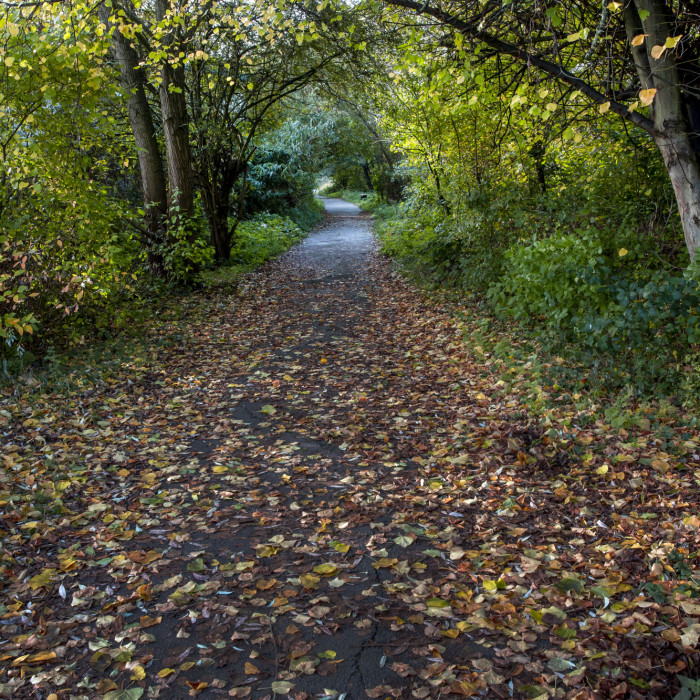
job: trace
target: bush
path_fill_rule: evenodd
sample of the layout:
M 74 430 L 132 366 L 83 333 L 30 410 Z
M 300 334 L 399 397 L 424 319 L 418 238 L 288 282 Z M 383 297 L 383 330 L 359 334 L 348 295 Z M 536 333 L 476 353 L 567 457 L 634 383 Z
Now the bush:
M 513 246 L 506 252 L 502 277 L 490 285 L 487 295 L 498 311 L 522 320 L 538 317 L 549 325 L 560 328 L 569 326 L 586 311 L 592 307 L 604 313 L 609 301 L 602 278 L 608 276 L 610 272 L 603 255 L 603 248 L 594 231 L 580 229 L 570 234 L 556 235 L 537 241 Z
M 51 190 L 25 190 L 26 194 L 5 211 L 0 221 L 0 356 L 4 362 L 28 350 L 35 351 L 47 342 L 81 342 L 86 334 L 96 335 L 113 327 L 115 322 L 114 308 L 132 293 L 135 276 L 132 272 L 138 255 L 138 243 L 123 223 L 128 216 L 118 202 L 108 198 L 100 191 L 91 191 L 78 181 L 68 199 Z
M 201 222 L 195 219 L 182 220 L 173 215 L 167 239 L 159 248 L 163 260 L 163 264 L 168 280 L 177 285 L 184 285 L 192 281 L 196 273 L 213 262 L 215 254 L 214 248 L 210 245 L 208 237 Z
M 289 218 L 276 215 L 261 214 L 250 220 L 242 222 L 238 225 L 233 246 L 231 252 L 231 262 L 248 266 L 257 266 L 285 251 L 304 237 L 304 231 Z

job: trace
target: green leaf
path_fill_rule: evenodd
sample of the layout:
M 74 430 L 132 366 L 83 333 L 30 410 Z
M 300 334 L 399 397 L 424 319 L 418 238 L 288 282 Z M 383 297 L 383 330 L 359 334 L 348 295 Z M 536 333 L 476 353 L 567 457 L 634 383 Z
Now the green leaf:
M 142 696 L 144 692 L 143 688 L 134 687 L 134 688 L 119 690 L 113 690 L 108 692 L 103 696 L 105 700 L 139 700 Z
M 294 684 L 288 681 L 276 681 L 271 684 L 271 688 L 274 693 L 281 694 L 288 694 L 294 686 Z
M 197 558 L 187 564 L 187 571 L 196 572 L 200 572 L 206 569 L 204 562 L 201 558 Z
M 585 588 L 584 584 L 581 580 L 574 578 L 565 578 L 554 585 L 561 591 L 566 593 L 573 590 L 577 593 L 581 593 Z

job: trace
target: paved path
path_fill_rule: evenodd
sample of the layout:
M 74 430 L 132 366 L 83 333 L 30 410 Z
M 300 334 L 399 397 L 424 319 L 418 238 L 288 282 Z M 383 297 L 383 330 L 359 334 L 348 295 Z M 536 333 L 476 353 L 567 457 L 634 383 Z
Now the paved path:
M 7 554 L 25 567 L 5 591 L 15 610 L 2 618 L 13 666 L 3 697 L 41 697 L 71 689 L 73 698 L 92 698 L 127 688 L 133 692 L 117 698 L 270 697 L 362 699 L 456 697 L 487 687 L 479 675 L 494 667 L 493 637 L 500 637 L 499 670 L 513 666 L 504 635 L 471 619 L 473 583 L 445 553 L 447 548 L 477 547 L 482 535 L 469 534 L 480 512 L 476 501 L 437 497 L 450 464 L 434 467 L 436 457 L 460 442 L 460 423 L 473 417 L 473 405 L 451 363 L 460 333 L 448 316 L 430 308 L 376 256 L 370 221 L 352 204 L 330 199 L 326 225 L 269 266 L 250 276 L 234 296 L 213 300 L 202 318 L 194 310 L 187 336 L 174 347 L 162 347 L 148 374 L 129 374 L 107 386 L 47 408 L 39 428 L 25 427 L 15 438 L 16 458 L 72 477 L 60 483 L 63 506 L 31 529 L 7 540 Z M 506 683 L 506 676 L 493 672 L 488 683 Z M 51 432 L 58 423 L 72 426 L 69 432 Z

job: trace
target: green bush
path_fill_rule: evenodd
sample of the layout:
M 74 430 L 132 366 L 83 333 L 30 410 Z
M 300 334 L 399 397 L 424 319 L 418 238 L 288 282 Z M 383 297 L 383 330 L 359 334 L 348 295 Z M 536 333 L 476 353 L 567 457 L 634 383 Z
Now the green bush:
M 196 220 L 182 220 L 173 216 L 166 241 L 159 248 L 163 261 L 163 265 L 168 278 L 173 283 L 177 285 L 186 284 L 192 281 L 197 272 L 209 265 L 213 262 L 215 253 L 200 222 Z
M 594 230 L 579 229 L 570 234 L 556 235 L 537 241 L 517 244 L 506 251 L 504 258 L 503 275 L 490 286 L 487 295 L 498 311 L 522 320 L 538 317 L 549 325 L 559 328 L 569 326 L 587 310 L 593 307 L 604 313 L 609 301 L 602 278 L 609 274 L 601 243 L 597 238 Z
M 673 276 L 662 270 L 648 271 L 640 268 L 639 261 L 627 260 L 627 251 L 609 231 L 591 226 L 568 234 L 554 235 L 527 245 L 517 245 L 506 252 L 503 276 L 491 285 L 487 295 L 497 311 L 524 321 L 537 320 L 560 333 L 566 338 L 601 351 L 620 353 L 635 351 L 661 353 L 681 351 L 683 347 L 700 342 L 700 284 L 690 277 Z
M 285 251 L 304 237 L 304 231 L 288 217 L 265 214 L 261 214 L 248 221 L 241 222 L 238 226 L 233 247 L 231 251 L 231 262 L 251 266 L 257 266 Z
M 285 215 L 290 219 L 303 231 L 308 232 L 322 220 L 324 212 L 323 202 L 312 195 L 307 195 L 293 208 L 286 210 Z

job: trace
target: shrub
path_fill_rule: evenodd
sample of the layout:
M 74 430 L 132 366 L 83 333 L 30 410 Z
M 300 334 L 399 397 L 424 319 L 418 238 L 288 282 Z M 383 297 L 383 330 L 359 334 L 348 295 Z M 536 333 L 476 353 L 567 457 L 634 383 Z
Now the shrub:
M 609 301 L 602 278 L 609 275 L 601 243 L 595 235 L 595 231 L 580 229 L 572 233 L 556 235 L 537 241 L 517 244 L 506 251 L 504 259 L 504 268 L 502 276 L 490 286 L 487 295 L 498 311 L 522 320 L 539 317 L 550 325 L 559 328 L 569 325 L 592 307 L 604 313 Z
M 231 262 L 251 266 L 256 266 L 281 253 L 303 238 L 304 232 L 290 218 L 276 215 L 261 214 L 248 221 L 241 222 L 238 226 L 233 247 L 231 253 Z

